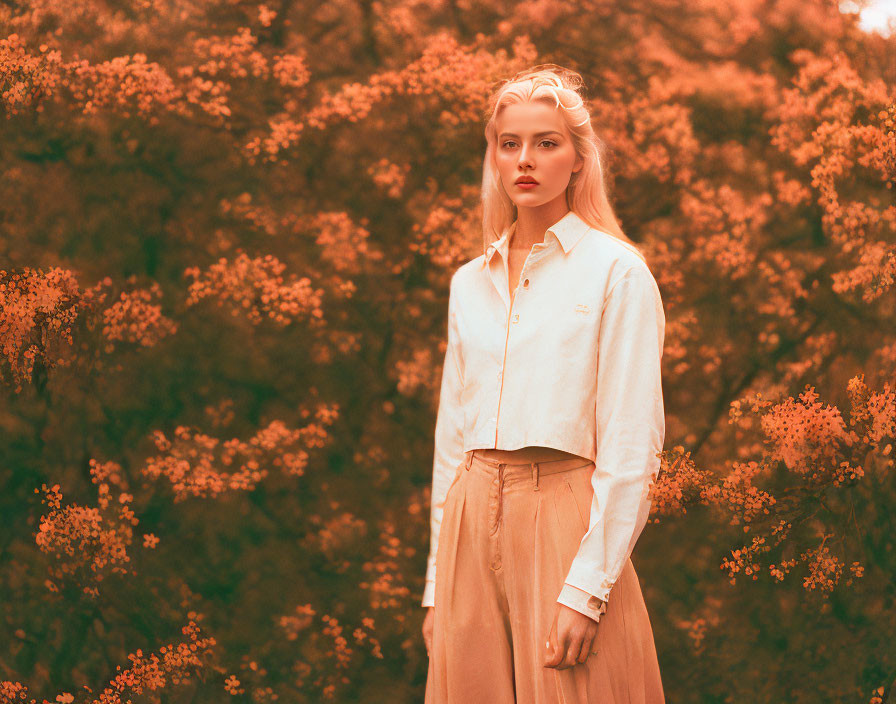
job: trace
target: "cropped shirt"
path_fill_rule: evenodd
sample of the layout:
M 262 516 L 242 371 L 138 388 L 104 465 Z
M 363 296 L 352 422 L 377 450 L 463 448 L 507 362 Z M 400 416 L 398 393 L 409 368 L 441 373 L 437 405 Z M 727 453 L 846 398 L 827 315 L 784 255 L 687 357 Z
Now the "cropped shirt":
M 467 452 L 480 448 L 511 450 L 529 446 L 547 446 L 588 458 L 595 463 L 589 525 L 567 574 L 559 602 L 570 604 L 572 593 L 585 593 L 606 601 L 647 521 L 650 508 L 649 487 L 658 475 L 665 431 L 661 370 L 665 320 L 660 292 L 650 269 L 633 246 L 586 223 L 572 210 L 545 232 L 544 242 L 534 244 L 524 263 L 511 301 L 509 287 L 508 248 L 516 222 L 482 254 L 460 266 L 452 275 L 449 291 L 447 337 L 435 431 L 431 499 L 430 544 L 422 606 L 434 606 L 437 548 L 446 494 Z

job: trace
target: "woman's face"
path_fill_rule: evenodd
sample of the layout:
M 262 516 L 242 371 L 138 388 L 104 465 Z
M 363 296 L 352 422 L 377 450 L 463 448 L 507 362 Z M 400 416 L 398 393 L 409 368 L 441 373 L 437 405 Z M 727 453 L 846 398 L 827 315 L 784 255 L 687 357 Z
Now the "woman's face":
M 542 102 L 536 101 L 527 103 L 513 104 L 505 107 L 496 119 L 497 136 L 496 163 L 503 187 L 517 207 L 538 207 L 564 196 L 572 173 L 582 168 L 582 161 L 578 159 L 571 140 L 557 108 Z M 523 176 L 534 178 L 537 184 L 525 187 L 516 181 Z

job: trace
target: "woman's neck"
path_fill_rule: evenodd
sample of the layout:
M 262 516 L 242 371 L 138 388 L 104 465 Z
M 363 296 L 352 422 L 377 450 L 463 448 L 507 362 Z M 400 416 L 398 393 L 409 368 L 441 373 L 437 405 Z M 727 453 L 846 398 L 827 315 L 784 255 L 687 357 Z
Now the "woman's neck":
M 530 250 L 533 244 L 543 243 L 547 229 L 560 220 L 570 210 L 565 205 L 560 208 L 554 207 L 549 208 L 527 208 L 518 210 L 518 216 L 510 238 L 509 247 L 514 249 Z

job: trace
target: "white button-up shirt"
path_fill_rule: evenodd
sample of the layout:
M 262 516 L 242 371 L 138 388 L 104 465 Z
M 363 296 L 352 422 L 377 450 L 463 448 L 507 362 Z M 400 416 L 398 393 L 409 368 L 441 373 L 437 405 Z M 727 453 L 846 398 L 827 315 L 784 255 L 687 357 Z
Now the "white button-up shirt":
M 509 289 L 508 246 L 516 225 L 511 225 L 483 254 L 457 268 L 450 281 L 447 338 L 435 432 L 431 509 L 430 547 L 422 606 L 433 606 L 438 542 L 445 496 L 465 453 L 481 447 L 509 450 L 530 446 L 547 446 L 572 453 L 595 461 L 589 528 L 580 543 L 558 601 L 584 612 L 582 597 L 590 595 L 606 601 L 646 523 L 650 509 L 649 486 L 657 477 L 665 432 L 661 371 L 665 319 L 660 291 L 647 265 L 633 246 L 588 225 L 571 210 L 533 246 L 524 263 L 512 301 Z

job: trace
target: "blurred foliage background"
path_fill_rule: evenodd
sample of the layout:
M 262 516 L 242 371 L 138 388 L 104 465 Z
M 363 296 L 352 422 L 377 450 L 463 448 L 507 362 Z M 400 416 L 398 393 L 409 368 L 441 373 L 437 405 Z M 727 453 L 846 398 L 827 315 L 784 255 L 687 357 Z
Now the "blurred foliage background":
M 0 701 L 421 702 L 428 661 L 420 632 L 435 418 L 450 274 L 482 250 L 479 205 L 485 101 L 498 82 L 536 63 L 555 62 L 582 72 L 598 133 L 607 142 L 614 203 L 626 233 L 642 247 L 663 293 L 667 324 L 664 376 L 668 446 L 652 518 L 632 555 L 651 614 L 668 702 L 881 702 L 896 679 L 896 574 L 893 449 L 896 421 L 896 203 L 896 39 L 865 33 L 830 0 L 527 2 L 420 0 L 334 2 L 216 0 L 10 0 L 0 3 L 0 379 Z

